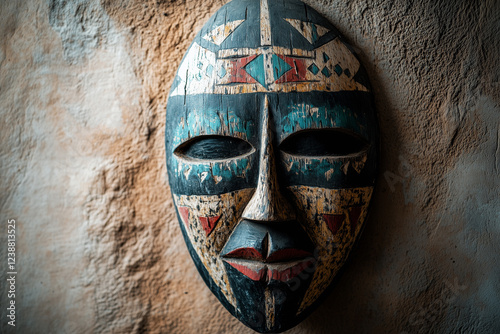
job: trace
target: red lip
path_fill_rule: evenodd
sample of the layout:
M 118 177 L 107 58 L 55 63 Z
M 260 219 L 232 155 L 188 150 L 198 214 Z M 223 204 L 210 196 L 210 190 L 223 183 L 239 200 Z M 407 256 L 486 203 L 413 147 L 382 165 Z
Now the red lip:
M 313 264 L 314 260 L 311 253 L 304 250 L 292 248 L 280 249 L 266 256 L 260 253 L 257 249 L 248 247 L 242 247 L 234 250 L 224 255 L 225 261 L 234 268 L 244 275 L 255 281 L 266 281 L 275 280 L 285 282 L 295 277 Z
M 309 252 L 301 249 L 289 248 L 278 250 L 264 257 L 257 249 L 253 248 L 245 247 L 247 248 L 239 248 L 232 251 L 224 255 L 224 257 L 233 258 L 249 259 L 256 260 L 268 263 L 281 262 L 289 261 L 293 260 L 302 259 L 313 255 Z
M 306 269 L 311 267 L 314 263 L 314 259 L 310 258 L 296 261 L 282 263 L 266 263 L 255 261 L 240 259 L 224 259 L 227 263 L 244 275 L 255 281 L 268 281 L 275 280 L 285 282 L 297 276 Z

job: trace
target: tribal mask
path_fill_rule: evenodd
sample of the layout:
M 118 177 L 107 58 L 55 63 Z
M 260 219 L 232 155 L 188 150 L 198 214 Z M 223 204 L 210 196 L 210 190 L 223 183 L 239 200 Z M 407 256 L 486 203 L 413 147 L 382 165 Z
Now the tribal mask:
M 225 307 L 244 324 L 259 332 L 281 332 L 299 323 L 311 312 L 343 266 L 363 226 L 372 194 L 376 174 L 378 133 L 375 112 L 366 73 L 334 27 L 313 9 L 299 1 L 234 0 L 217 11 L 196 36 L 180 65 L 169 96 L 166 123 L 166 152 L 169 181 L 182 232 L 191 256 L 206 284 Z

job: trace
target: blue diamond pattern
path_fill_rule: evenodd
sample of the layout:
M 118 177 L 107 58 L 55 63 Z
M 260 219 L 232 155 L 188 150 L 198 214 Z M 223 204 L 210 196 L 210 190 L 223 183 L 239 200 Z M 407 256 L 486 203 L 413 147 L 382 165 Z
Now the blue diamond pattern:
M 343 70 L 339 64 L 338 64 L 336 65 L 335 66 L 334 71 L 336 72 L 339 77 L 341 75 Z
M 312 31 L 312 39 L 313 43 L 316 43 L 318 41 L 319 37 L 317 32 L 317 28 L 315 24 L 313 24 L 311 25 Z
M 218 74 L 219 78 L 223 78 L 226 74 L 227 73 L 226 69 L 223 66 L 219 69 Z
M 322 69 L 321 73 L 326 77 L 330 77 L 332 73 L 330 72 L 326 66 Z
M 212 65 L 208 65 L 206 69 L 205 74 L 209 77 L 211 77 L 213 72 L 213 67 Z
M 272 57 L 273 69 L 274 75 L 274 79 L 277 80 L 284 74 L 289 71 L 292 67 L 282 59 L 275 54 L 273 54 Z
M 260 55 L 254 59 L 244 67 L 244 70 L 264 87 L 266 86 L 265 79 L 264 61 L 264 57 L 262 54 Z
M 328 55 L 327 54 L 323 52 L 323 62 L 325 63 L 330 59 Z
M 317 64 L 312 63 L 308 68 L 308 70 L 314 74 L 315 75 L 319 72 L 319 68 L 315 65 Z

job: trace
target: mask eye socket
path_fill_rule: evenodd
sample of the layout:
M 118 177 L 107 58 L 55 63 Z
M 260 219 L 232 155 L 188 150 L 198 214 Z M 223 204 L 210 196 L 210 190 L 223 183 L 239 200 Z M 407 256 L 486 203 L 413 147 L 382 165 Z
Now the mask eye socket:
M 243 139 L 228 136 L 210 135 L 203 136 L 199 136 L 191 139 L 181 144 L 174 150 L 174 154 L 180 157 L 201 160 L 220 160 L 233 158 L 251 153 L 255 150 L 252 145 Z
M 350 130 L 342 129 L 313 129 L 300 131 L 289 136 L 280 145 L 280 150 L 294 156 L 317 157 L 339 157 L 357 155 L 367 150 L 369 146 L 368 142 L 364 139 Z

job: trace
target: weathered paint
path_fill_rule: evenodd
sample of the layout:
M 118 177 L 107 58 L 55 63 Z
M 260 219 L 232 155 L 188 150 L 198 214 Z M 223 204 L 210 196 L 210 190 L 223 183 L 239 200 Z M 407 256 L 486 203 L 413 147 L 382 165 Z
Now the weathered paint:
M 273 146 L 273 132 L 269 120 L 270 113 L 267 96 L 264 101 L 262 129 L 262 134 L 259 164 L 259 177 L 256 191 L 247 205 L 241 218 L 259 221 L 287 221 L 295 218 L 293 209 L 285 198 L 280 190 L 276 172 L 274 147 Z
M 367 136 L 366 130 L 366 126 L 363 126 L 365 122 L 363 118 L 349 108 L 341 105 L 329 106 L 321 106 L 319 107 L 303 103 L 298 105 L 294 104 L 287 107 L 284 112 L 286 115 L 282 117 L 283 131 L 282 138 L 283 138 L 302 129 L 342 128 L 351 130 L 362 136 Z
M 346 174 L 350 171 L 349 166 L 352 166 L 352 170 L 359 174 L 360 174 L 364 166 L 367 156 L 364 152 L 358 156 L 344 157 L 319 157 L 315 158 L 303 157 L 298 157 L 282 152 L 282 161 L 286 167 L 286 171 L 291 174 L 298 174 L 306 176 L 317 175 L 323 175 L 327 182 L 332 178 Z
M 204 38 L 204 39 L 213 43 L 217 45 L 220 45 L 239 25 L 245 21 L 246 20 L 237 20 L 229 22 L 228 22 L 222 25 L 217 26 L 217 27 L 202 37 Z
M 229 159 L 222 161 L 194 161 L 190 159 L 176 158 L 172 160 L 172 166 L 178 178 L 184 178 L 186 181 L 194 179 L 198 181 L 201 185 L 208 184 L 212 180 L 216 183 L 223 179 L 230 180 L 230 179 L 239 178 L 246 179 L 252 165 L 251 161 L 252 161 L 251 155 L 246 156 L 233 159 Z
M 260 0 L 260 37 L 261 45 L 263 46 L 267 46 L 271 45 L 271 26 L 269 16 L 268 0 Z
M 260 54 L 259 56 L 246 57 L 252 59 L 239 68 L 243 73 L 248 73 L 246 74 L 254 80 L 246 81 L 250 83 L 257 81 L 261 86 L 266 87 L 266 74 L 264 62 L 265 56 L 266 55 Z M 241 82 L 234 79 L 234 78 L 231 78 L 229 83 Z M 241 58 L 244 59 L 246 58 Z
M 207 49 L 194 42 L 187 53 L 185 59 L 179 68 L 176 87 L 171 92 L 170 96 L 183 95 L 210 94 L 243 94 L 261 92 L 299 92 L 322 91 L 334 92 L 339 91 L 369 91 L 364 85 L 353 80 L 360 67 L 359 62 L 339 39 L 334 39 L 311 52 L 281 47 L 263 47 L 255 49 L 239 49 L 236 54 L 243 59 L 223 58 L 235 55 L 235 51 L 217 54 Z M 293 66 L 279 78 L 275 78 L 273 68 L 278 67 L 282 60 Z M 324 70 L 316 72 L 307 69 L 313 65 Z M 207 67 L 214 68 L 208 76 Z M 335 75 L 325 74 L 335 72 Z M 220 77 L 221 70 L 224 76 Z
M 261 332 L 278 332 L 288 329 L 303 319 L 331 283 L 346 259 L 363 225 L 370 201 L 376 168 L 376 127 L 371 95 L 360 63 L 343 42 L 332 25 L 299 1 L 271 2 L 264 0 L 236 0 L 221 9 L 202 30 L 188 50 L 175 78 L 167 110 L 166 148 L 169 178 L 184 235 L 193 259 L 206 283 L 227 309 L 249 327 Z M 331 149 L 330 141 L 335 145 L 346 146 L 345 150 Z M 292 149 L 302 141 L 306 144 L 299 150 Z M 215 150 L 208 150 L 200 142 L 210 145 Z M 326 136 L 333 131 L 343 136 Z M 238 139 L 245 149 L 237 149 Z M 209 153 L 218 149 L 225 154 Z M 233 137 L 228 141 L 217 136 Z
M 310 258 L 309 259 L 291 262 L 284 264 L 264 264 L 256 265 L 255 261 L 248 261 L 233 259 L 226 260 L 224 261 L 246 276 L 254 281 L 267 282 L 273 281 L 287 282 L 297 277 L 316 262 L 314 259 Z
M 372 193 L 374 187 L 369 187 L 346 189 L 332 189 L 298 186 L 288 188 L 293 193 L 296 205 L 301 208 L 309 236 L 318 247 L 316 250 L 317 254 L 317 260 L 313 279 L 309 288 L 298 311 L 300 313 L 314 302 L 325 290 L 330 284 L 338 271 L 348 257 L 357 235 L 361 229 L 366 216 Z M 331 231 L 328 220 L 323 217 L 327 215 L 342 215 L 345 223 L 335 233 Z M 353 208 L 360 208 L 359 216 L 349 215 Z M 355 224 L 351 219 L 357 218 Z
M 311 44 L 315 43 L 323 36 L 329 32 L 329 29 L 325 28 L 320 25 L 309 22 L 306 22 L 295 19 L 286 18 L 285 20 L 293 26 L 296 30 L 300 32 L 302 36 L 308 40 Z
M 345 215 L 343 214 L 323 214 L 323 219 L 326 223 L 333 235 L 336 235 L 339 230 L 344 222 L 345 220 Z
M 216 216 L 199 217 L 199 220 L 207 236 L 212 232 L 220 218 L 221 218 L 221 215 L 214 215 Z
M 174 200 L 177 208 L 187 208 L 188 216 L 184 212 L 181 216 L 182 220 L 187 219 L 182 225 L 189 239 L 191 244 L 203 265 L 226 298 L 236 308 L 236 302 L 234 298 L 232 289 L 229 285 L 226 271 L 219 255 L 229 235 L 234 228 L 238 221 L 244 208 L 244 203 L 247 203 L 253 191 L 250 189 L 244 189 L 239 191 L 226 194 L 207 196 L 198 196 L 174 195 Z M 198 217 L 213 217 L 220 216 L 217 224 L 208 235 Z
M 205 135 L 220 135 L 231 136 L 247 140 L 253 136 L 255 130 L 253 122 L 244 122 L 231 110 L 224 111 L 220 110 L 200 110 L 196 109 L 189 112 L 186 119 L 181 119 L 181 123 L 173 136 L 173 144 L 177 146 L 196 136 Z
M 274 297 L 270 289 L 266 287 L 265 292 L 265 303 L 266 323 L 266 327 L 269 328 L 273 328 L 275 324 L 275 302 Z

